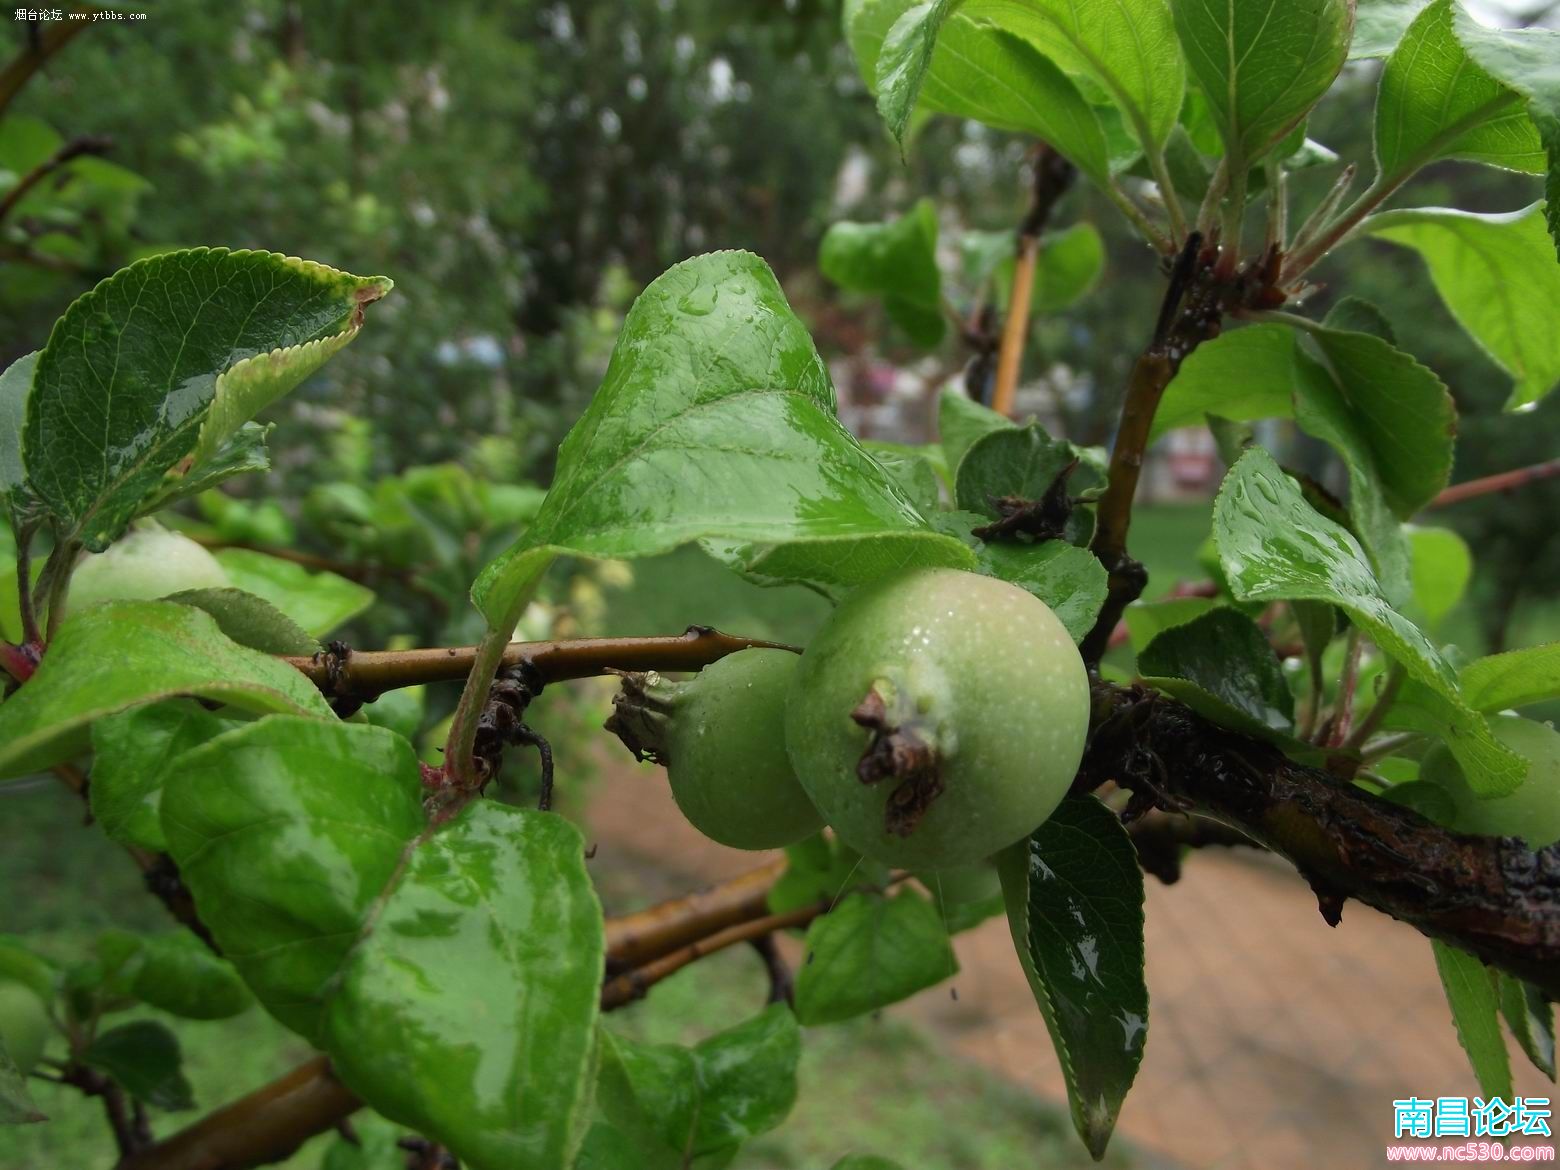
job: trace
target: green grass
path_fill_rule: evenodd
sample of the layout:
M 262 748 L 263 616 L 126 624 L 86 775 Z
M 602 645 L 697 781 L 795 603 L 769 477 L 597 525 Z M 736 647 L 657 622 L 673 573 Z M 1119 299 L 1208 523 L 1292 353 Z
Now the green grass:
M 801 1069 L 799 1100 L 788 1124 L 752 1143 L 735 1164 L 743 1170 L 823 1170 L 847 1152 L 876 1152 L 893 1156 L 912 1170 L 1007 1170 L 1018 1165 L 1080 1170 L 1091 1163 L 1061 1109 L 1018 1091 L 1000 1078 L 938 1050 L 931 1037 L 890 1015 L 808 1032 Z M 63 962 L 88 957 L 96 931 L 111 926 L 154 932 L 170 928 L 163 908 L 142 889 L 136 870 L 118 848 L 83 821 L 80 802 L 54 784 L 0 786 L 0 809 L 9 845 L 0 857 L 0 885 L 7 905 L 0 929 L 25 936 L 41 951 Z M 638 1037 L 662 1041 L 691 1041 L 739 1022 L 763 1006 L 766 979 L 751 953 L 741 948 L 693 966 L 656 988 L 647 1000 L 609 1018 L 611 1026 Z M 308 1057 L 307 1047 L 256 1009 L 234 1019 L 216 1022 L 169 1021 L 179 1038 L 202 1111 L 249 1091 Z M 8 1170 L 106 1170 L 116 1160 L 99 1105 L 65 1089 L 35 1080 L 35 1097 L 48 1123 L 0 1130 L 0 1166 Z M 602 875 L 613 907 L 639 904 L 664 895 L 673 885 L 664 874 L 620 870 Z M 332 1138 L 316 1139 L 283 1165 L 294 1170 L 314 1170 Z M 155 1131 L 170 1134 L 197 1114 L 154 1115 Z M 1118 1150 L 1106 1164 L 1117 1168 L 1133 1165 L 1130 1155 Z

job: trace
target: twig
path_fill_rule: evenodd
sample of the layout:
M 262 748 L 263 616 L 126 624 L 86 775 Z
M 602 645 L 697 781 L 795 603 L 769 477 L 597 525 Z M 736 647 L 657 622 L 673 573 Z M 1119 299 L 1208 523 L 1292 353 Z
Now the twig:
M 788 867 L 784 857 L 779 857 L 724 883 L 624 916 L 607 920 L 606 930 L 609 973 L 635 967 L 725 927 L 764 915 L 770 889 Z
M 2 115 L 17 94 L 46 61 L 61 50 L 78 34 L 95 22 L 89 19 L 83 20 L 68 19 L 63 21 L 50 21 L 37 37 L 27 39 L 20 54 L 0 71 L 0 115 Z M 74 12 L 91 11 L 87 9 L 72 8 Z
M 1363 649 L 1363 641 L 1358 626 L 1351 626 L 1345 643 L 1345 657 L 1340 676 L 1338 696 L 1328 730 L 1326 746 L 1339 747 L 1345 743 L 1350 733 L 1353 716 L 1353 709 L 1359 670 Z
M 1560 459 L 1553 460 L 1452 485 L 1441 492 L 1431 501 L 1429 508 L 1439 508 L 1497 492 L 1507 491 L 1560 476 Z
M 794 979 L 790 968 L 780 951 L 773 934 L 767 934 L 751 940 L 751 945 L 764 963 L 769 981 L 767 1004 L 792 1003 L 794 999 Z
M 61 1083 L 74 1087 L 87 1096 L 100 1097 L 117 1148 L 122 1159 L 130 1157 L 143 1147 L 135 1119 L 127 1109 L 124 1092 L 114 1080 L 90 1067 L 72 1062 L 62 1073 L 59 1079 Z
M 1018 231 L 1015 269 L 999 354 L 992 409 L 1004 415 L 1012 415 L 1025 342 L 1029 328 L 1029 315 L 1035 269 L 1040 248 L 1040 238 L 1055 205 L 1076 178 L 1076 170 L 1065 158 L 1043 142 L 1035 154 L 1030 206 Z
M 1385 716 L 1389 712 L 1406 677 L 1406 671 L 1395 661 L 1389 668 L 1385 681 L 1371 709 L 1353 732 L 1343 739 L 1341 747 L 1353 750 L 1360 750 L 1380 726 Z
M 779 643 L 728 635 L 708 627 L 692 626 L 683 635 L 656 637 L 590 638 L 569 640 L 510 643 L 501 658 L 502 669 L 528 665 L 543 684 L 597 676 L 612 670 L 695 671 L 731 653 L 750 648 L 796 649 Z M 368 701 L 390 690 L 436 682 L 461 681 L 471 672 L 479 648 L 473 646 L 382 651 L 348 651 L 333 663 L 328 655 L 290 656 L 284 658 L 330 697 L 351 698 Z
M 23 176 L 0 201 L 0 223 L 5 220 L 27 192 L 54 172 L 74 159 L 87 154 L 105 154 L 112 148 L 112 140 L 104 136 L 84 135 L 73 138 L 64 144 L 50 156 Z

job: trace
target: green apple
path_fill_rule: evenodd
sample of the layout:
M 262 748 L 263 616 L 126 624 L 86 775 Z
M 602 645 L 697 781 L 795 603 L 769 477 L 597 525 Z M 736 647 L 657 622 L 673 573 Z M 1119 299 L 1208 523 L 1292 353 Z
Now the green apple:
M 111 600 L 148 600 L 191 589 L 231 587 L 231 580 L 211 552 L 185 536 L 154 526 L 134 530 L 100 554 L 88 554 L 78 563 L 71 578 L 67 604 L 69 613 Z

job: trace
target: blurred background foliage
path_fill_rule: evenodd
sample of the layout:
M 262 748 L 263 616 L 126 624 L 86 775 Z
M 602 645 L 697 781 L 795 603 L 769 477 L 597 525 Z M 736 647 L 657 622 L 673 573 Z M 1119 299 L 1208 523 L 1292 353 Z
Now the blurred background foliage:
M 549 477 L 552 451 L 599 381 L 623 314 L 638 289 L 678 259 L 715 248 L 752 248 L 771 264 L 838 372 L 912 369 L 931 394 L 963 366 L 968 352 L 952 330 L 929 355 L 886 315 L 879 299 L 843 291 L 818 274 L 818 243 L 831 221 L 887 219 L 931 198 L 955 309 L 970 309 L 955 245 L 965 232 L 1008 233 L 1025 209 L 1028 142 L 943 117 L 923 124 L 906 163 L 886 137 L 840 31 L 841 0 L 646 0 L 366 5 L 345 0 L 254 0 L 238 5 L 162 0 L 144 22 L 90 28 L 47 62 L 0 118 L 0 192 L 65 142 L 89 143 L 0 220 L 0 361 L 36 348 L 69 300 L 129 260 L 162 248 L 203 244 L 274 249 L 397 280 L 398 289 L 347 353 L 273 414 L 273 474 L 229 486 L 250 501 L 207 500 L 189 518 L 210 540 L 304 549 L 324 565 L 371 566 L 368 583 L 390 599 L 365 634 L 462 639 L 475 633 L 460 597 L 475 570 L 524 523 Z M 1095 224 L 1104 243 L 1103 279 L 1065 313 L 1037 315 L 1026 360 L 1029 383 L 1050 422 L 1084 445 L 1106 443 L 1126 370 L 1149 330 L 1161 288 L 1152 258 L 1103 200 L 1080 183 L 1051 222 Z M 1509 382 L 1452 321 L 1411 252 L 1362 242 L 1328 262 L 1316 313 L 1341 291 L 1372 300 L 1396 326 L 1400 343 L 1447 379 L 1463 413 L 1455 479 L 1466 479 L 1554 456 L 1560 401 L 1552 396 L 1534 416 L 1501 414 Z M 1537 638 L 1552 625 L 1541 605 L 1560 566 L 1551 517 L 1560 512 L 1560 483 L 1464 504 L 1437 516 L 1468 537 L 1482 566 L 1471 608 L 1449 631 L 1478 649 Z M 1531 180 L 1452 162 L 1432 169 L 1396 201 L 1508 211 L 1535 198 Z M 1375 63 L 1355 64 L 1310 122 L 1310 137 L 1367 166 Z M 1293 175 L 1296 220 L 1336 178 L 1337 163 Z M 26 25 L 7 23 L 0 32 L 6 59 L 25 47 Z M 1326 451 L 1297 447 L 1290 457 L 1323 473 Z M 914 441 L 934 412 L 903 409 Z M 870 379 L 843 376 L 840 395 L 848 404 Z

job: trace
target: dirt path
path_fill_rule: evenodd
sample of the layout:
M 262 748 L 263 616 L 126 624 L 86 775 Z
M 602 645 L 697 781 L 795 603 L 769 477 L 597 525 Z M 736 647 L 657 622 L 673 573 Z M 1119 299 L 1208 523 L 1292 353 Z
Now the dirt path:
M 1194 1170 L 1348 1170 L 1385 1165 L 1384 1147 L 1392 1138 L 1393 1098 L 1474 1094 L 1478 1091 L 1452 1030 L 1427 940 L 1411 929 L 1351 902 L 1337 930 L 1324 924 L 1306 887 L 1287 868 L 1253 854 L 1211 850 L 1190 860 L 1184 879 L 1172 888 L 1148 881 L 1146 942 L 1152 1015 L 1144 1064 L 1120 1122 L 1121 1132 L 1139 1146 Z M 957 1054 L 986 1065 L 1041 1096 L 1060 1101 L 1066 1094 L 1054 1051 L 1013 953 L 1005 922 L 996 919 L 958 938 L 957 1001 L 942 987 L 892 1009 L 924 1022 Z M 757 855 L 724 849 L 702 838 L 680 818 L 657 771 L 611 767 L 593 793 L 589 820 L 602 851 L 619 851 L 666 870 L 671 888 L 686 888 L 733 875 L 756 864 Z M 1517 1094 L 1554 1096 L 1554 1089 L 1513 1049 Z

